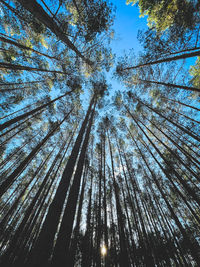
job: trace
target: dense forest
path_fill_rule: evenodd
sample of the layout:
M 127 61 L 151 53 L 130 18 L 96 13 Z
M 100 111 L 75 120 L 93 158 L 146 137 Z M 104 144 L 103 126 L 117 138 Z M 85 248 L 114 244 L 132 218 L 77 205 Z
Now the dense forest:
M 0 267 L 71 267 L 76 266 L 91 267 L 110 266 L 129 267 L 200 266 L 200 104 L 200 0 L 122 0 L 123 4 L 138 8 L 142 17 L 146 17 L 147 27 L 138 31 L 138 39 L 142 48 L 140 52 L 126 51 L 121 55 L 113 54 L 112 47 L 115 37 L 113 26 L 116 16 L 115 3 L 105 0 L 0 0 L 0 198 Z M 120 91 L 112 86 L 112 79 L 119 84 Z

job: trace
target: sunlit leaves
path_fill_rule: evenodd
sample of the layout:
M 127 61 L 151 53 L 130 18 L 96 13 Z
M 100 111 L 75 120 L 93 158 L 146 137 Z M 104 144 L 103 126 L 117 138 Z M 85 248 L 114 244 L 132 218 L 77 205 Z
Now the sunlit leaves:
M 40 42 L 44 48 L 45 47 L 47 49 L 48 49 L 48 45 L 44 37 L 44 36 L 41 35 L 40 38 Z
M 194 14 L 195 10 L 194 3 L 185 0 L 181 1 L 175 0 L 160 1 L 152 0 L 154 1 L 144 0 L 127 0 L 127 4 L 138 4 L 140 9 L 141 16 L 143 16 L 147 15 L 148 17 L 148 24 L 151 28 L 155 27 L 158 32 L 160 32 L 165 31 L 165 30 L 173 25 L 178 25 L 176 26 L 182 27 L 186 29 L 192 27 L 194 20 Z
M 196 87 L 200 88 L 200 57 L 198 57 L 198 59 L 196 61 L 195 65 L 190 68 L 190 74 L 194 77 L 191 80 L 192 84 Z

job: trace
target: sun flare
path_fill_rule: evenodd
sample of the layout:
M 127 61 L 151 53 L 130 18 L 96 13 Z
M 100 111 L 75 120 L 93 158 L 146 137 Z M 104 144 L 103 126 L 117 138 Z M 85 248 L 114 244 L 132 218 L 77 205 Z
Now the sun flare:
M 105 245 L 104 244 L 101 248 L 101 255 L 104 256 L 107 254 L 107 249 Z

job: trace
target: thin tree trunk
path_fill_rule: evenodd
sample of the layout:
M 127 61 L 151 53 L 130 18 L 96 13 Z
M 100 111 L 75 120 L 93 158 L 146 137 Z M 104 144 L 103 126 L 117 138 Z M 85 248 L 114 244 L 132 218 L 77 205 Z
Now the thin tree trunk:
M 97 235 L 96 258 L 96 265 L 97 267 L 101 267 L 101 260 L 100 247 L 101 235 L 102 231 L 101 216 L 101 196 L 102 192 L 101 188 L 102 178 L 102 140 L 101 138 L 100 149 L 99 167 L 99 173 L 98 196 L 98 206 L 97 213 L 98 211 L 97 230 Z
M 105 247 L 108 248 L 108 226 L 107 209 L 107 202 L 106 185 L 106 152 L 106 138 L 105 133 L 104 131 L 103 144 L 103 190 L 104 194 L 103 198 L 104 216 L 104 233 Z M 109 265 L 109 252 L 108 250 L 108 255 L 105 259 L 105 267 L 108 267 Z
M 12 115 L 25 109 L 31 106 L 32 105 L 29 105 L 16 111 L 4 116 L 0 118 L 0 120 L 4 119 Z
M 33 183 L 30 190 L 29 189 L 29 193 L 33 187 L 34 189 L 34 185 L 39 181 L 40 177 L 38 177 L 37 177 L 38 174 L 44 166 L 48 160 L 49 158 L 52 154 L 55 148 L 48 154 L 48 155 L 44 161 L 42 162 L 41 163 L 35 172 L 32 176 L 28 183 L 27 183 L 21 192 L 12 204 L 11 208 L 7 210 L 7 212 L 4 216 L 0 223 L 0 229 L 3 229 L 5 225 L 8 221 L 9 220 L 9 216 L 11 217 L 13 212 L 16 208 L 20 201 L 24 195 L 30 184 Z M 38 178 L 36 179 L 35 179 L 36 177 Z M 34 184 L 33 182 L 34 180 Z
M 188 193 L 197 203 L 198 205 L 200 202 L 200 200 L 198 196 L 195 192 L 187 183 L 178 173 L 174 168 L 171 168 L 171 172 L 174 173 L 177 178 L 182 185 L 183 187 Z M 167 166 L 171 166 L 170 165 L 168 161 L 163 155 L 160 151 L 147 135 L 138 123 L 136 119 L 132 116 L 132 117 L 134 121 L 154 148 L 166 164 Z M 170 173 L 162 167 L 163 166 L 159 163 L 151 152 L 150 149 L 149 151 L 152 155 L 156 161 L 162 169 L 166 176 L 170 181 L 182 197 L 184 200 L 184 196 L 183 195 L 178 189 L 173 182 L 170 176 Z M 186 205 L 188 205 L 187 201 L 186 200 Z M 192 210 L 189 205 L 190 210 L 192 211 Z M 130 115 L 132 114 L 130 113 L 129 113 Z M 193 216 L 195 214 L 194 212 Z M 198 216 L 197 217 L 198 219 Z
M 21 149 L 26 146 L 30 141 L 29 139 L 28 141 L 24 142 L 21 146 L 16 149 L 18 150 L 14 150 L 12 153 L 8 154 L 8 156 L 0 163 L 0 167 L 2 167 L 2 169 L 6 166 L 13 156 L 17 156 L 17 153 L 21 151 L 19 150 L 23 150 Z M 32 139 L 36 137 L 39 133 L 39 130 L 32 138 Z
M 60 96 L 40 106 L 32 110 L 27 112 L 12 119 L 11 119 L 8 121 L 0 125 L 0 131 L 1 131 L 15 123 L 27 117 L 28 116 L 33 114 L 51 104 L 67 95 L 73 92 L 73 90 L 72 90 L 68 92 L 63 95 Z
M 137 99 L 140 103 L 148 108 L 154 112 L 161 117 L 165 119 L 171 123 L 175 126 L 177 127 L 185 133 L 187 134 L 199 142 L 200 142 L 200 138 L 195 134 L 188 130 L 184 127 L 183 127 L 175 122 L 169 118 L 168 118 L 152 107 L 147 104 L 146 104 L 137 98 Z
M 38 115 L 42 113 L 42 111 L 37 112 L 39 113 L 34 114 L 25 120 L 21 122 L 17 125 L 16 125 L 12 128 L 1 134 L 0 137 L 4 137 L 2 136 L 6 135 L 10 132 L 11 132 L 24 124 L 32 119 Z M 27 125 L 24 125 L 26 126 L 20 129 L 12 135 L 11 136 L 7 135 L 10 136 L 4 141 L 0 144 L 0 146 L 1 146 L 5 145 L 8 141 L 14 137 L 19 133 L 28 127 L 29 127 L 28 123 Z
M 119 264 L 121 267 L 128 266 L 126 267 L 130 266 L 130 263 L 128 255 L 126 240 L 124 230 L 124 215 L 123 215 L 119 197 L 118 192 L 119 194 L 119 189 L 117 184 L 116 181 L 114 169 L 114 164 L 112 150 L 111 143 L 108 131 L 107 132 L 109 147 L 111 162 L 112 170 L 112 174 L 114 190 L 116 202 L 117 216 L 119 232 L 120 246 L 120 255 Z
M 173 112 L 179 115 L 184 117 L 185 118 L 189 120 L 193 123 L 195 123 L 200 124 L 200 121 L 198 121 L 192 118 L 187 116 L 188 115 L 183 114 L 172 108 L 170 108 L 169 106 L 166 108 Z
M 55 57 L 50 56 L 46 54 L 42 53 L 31 48 L 19 43 L 9 39 L 2 36 L 0 36 L 0 41 L 13 45 L 22 49 L 31 51 L 39 55 L 44 56 L 50 59 L 53 59 L 60 60 Z M 1 32 L 0 35 L 2 35 Z
M 200 161 L 195 157 L 194 157 L 183 148 L 183 146 L 180 146 L 178 143 L 162 130 L 151 120 L 149 120 L 146 116 L 145 118 L 157 129 L 172 143 L 191 161 L 192 158 L 193 162 L 195 165 L 195 167 L 199 169 Z M 197 163 L 196 165 L 195 162 Z
M 177 100 L 166 98 L 168 97 L 161 96 L 162 99 L 165 99 L 172 102 L 180 104 L 180 105 L 188 107 L 195 110 L 200 111 L 200 109 L 196 107 L 189 105 L 186 104 Z
M 34 0 L 28 0 L 30 1 L 24 0 L 17 0 L 22 6 L 30 12 L 36 18 L 43 24 L 48 28 L 63 42 L 72 50 L 76 53 L 77 56 L 81 58 L 88 64 L 92 66 L 93 64 L 90 60 L 84 57 L 81 53 L 74 45 L 69 39 L 61 30 L 60 28 L 56 23 L 44 10 L 40 4 L 39 4 Z
M 47 264 L 49 258 L 52 250 L 55 236 L 59 222 L 63 207 L 63 206 L 69 186 L 74 169 L 82 142 L 83 136 L 85 132 L 94 99 L 92 99 L 89 106 L 86 116 L 83 122 L 75 143 L 70 156 L 63 172 L 60 182 L 53 200 L 50 205 L 44 222 L 38 239 L 34 248 L 33 254 L 30 260 L 30 267 L 36 267 L 40 264 L 44 265 Z
M 56 70 L 51 70 L 40 68 L 31 67 L 23 65 L 15 64 L 4 62 L 0 62 L 0 69 L 6 69 L 15 71 L 20 70 L 30 71 L 45 72 L 56 74 L 58 74 L 69 75 L 70 73 L 60 71 Z
M 166 195 L 162 189 L 160 184 L 152 170 L 146 160 L 144 156 L 139 148 L 137 144 L 136 145 L 137 147 L 141 156 L 153 179 L 158 189 L 162 196 L 162 197 L 166 204 L 170 212 L 172 217 L 179 229 L 183 237 L 187 243 L 190 250 L 190 252 L 197 264 L 200 264 L 199 248 L 193 245 L 193 243 L 183 227 L 180 221 L 176 215 L 168 200 L 167 199 Z
M 27 166 L 30 161 L 35 157 L 41 148 L 47 141 L 56 131 L 60 126 L 66 119 L 70 114 L 73 111 L 71 110 L 58 125 L 51 130 L 43 139 L 30 153 L 21 163 L 6 179 L 0 186 L 0 196 L 2 196 L 6 191 L 9 187 L 15 180 L 24 170 Z
M 148 66 L 160 63 L 174 61 L 178 60 L 183 59 L 194 57 L 200 56 L 200 51 L 197 51 L 193 52 L 187 53 L 180 55 L 179 55 L 173 57 L 169 57 L 154 61 L 146 63 L 141 64 L 134 66 L 123 68 L 120 69 L 120 71 L 124 71 L 138 68 L 146 66 Z
M 197 179 L 200 183 L 200 179 L 198 175 L 188 166 L 186 164 L 181 158 L 181 157 L 177 155 L 178 154 L 174 152 L 173 149 L 172 149 L 159 138 L 148 128 L 150 127 L 147 127 L 138 117 L 137 119 L 153 136 L 168 150 L 182 165 Z M 136 122 L 136 118 L 134 119 L 133 115 L 129 113 L 131 115 L 135 122 Z M 171 138 L 171 140 L 168 138 L 171 142 L 172 140 Z M 190 156 L 189 159 L 191 159 Z
M 4 83 L 0 82 L 0 86 L 7 86 L 20 85 L 31 84 L 35 84 L 47 81 L 45 80 L 40 80 L 36 81 L 24 82 L 13 82 L 15 83 L 11 82 L 6 82 Z M 51 80 L 53 80 L 52 78 Z
M 166 83 L 162 82 L 154 81 L 149 80 L 137 79 L 138 81 L 143 82 L 148 84 L 150 83 L 154 84 L 161 85 L 168 87 L 177 88 L 187 90 L 189 91 L 200 92 L 200 88 L 193 87 L 181 85 L 179 85 L 171 83 Z
M 31 87 L 22 87 L 20 88 L 2 88 L 0 89 L 0 93 L 5 93 L 14 91 L 18 90 L 23 91 L 25 89 L 31 89 Z

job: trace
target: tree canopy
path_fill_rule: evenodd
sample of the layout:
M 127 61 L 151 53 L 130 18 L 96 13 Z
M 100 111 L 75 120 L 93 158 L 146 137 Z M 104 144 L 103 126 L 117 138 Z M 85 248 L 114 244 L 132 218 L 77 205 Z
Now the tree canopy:
M 200 37 L 199 1 L 175 0 L 160 1 L 154 0 L 124 0 L 123 5 L 138 6 L 141 16 L 147 16 L 148 29 L 138 31 L 138 39 L 142 47 L 141 52 L 125 51 L 123 55 L 114 54 L 112 45 L 115 40 L 114 23 L 118 15 L 114 1 L 98 0 L 0 0 L 0 181 L 0 267 L 43 267 L 84 266 L 107 267 L 200 266 L 200 154 L 199 150 L 200 134 Z

